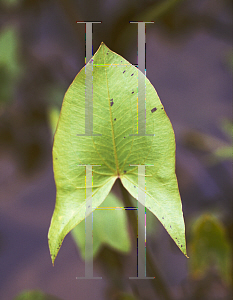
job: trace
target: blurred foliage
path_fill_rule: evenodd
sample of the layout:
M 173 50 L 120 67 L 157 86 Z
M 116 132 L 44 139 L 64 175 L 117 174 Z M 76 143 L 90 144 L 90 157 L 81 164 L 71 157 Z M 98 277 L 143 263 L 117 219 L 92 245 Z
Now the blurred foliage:
M 7 69 L 10 74 L 11 75 L 16 77 L 17 76 L 19 72 L 18 53 L 18 36 L 16 28 L 13 26 L 6 26 L 0 34 L 0 63 L 1 65 L 5 65 Z
M 229 64 L 231 68 L 232 71 L 233 69 L 233 54 L 232 52 L 229 56 Z
M 56 86 L 52 86 L 48 89 L 46 97 L 50 100 L 49 101 L 50 105 L 48 106 L 47 111 L 48 122 L 50 129 L 52 137 L 53 136 L 55 132 L 57 125 L 60 113 L 62 102 L 65 92 L 65 91 L 62 87 Z
M 232 146 L 225 146 L 227 147 L 223 147 L 218 149 L 214 152 L 215 157 L 216 157 L 220 160 L 226 160 L 231 159 L 231 160 L 233 159 L 233 155 L 232 150 L 233 152 Z
M 3 103 L 8 103 L 13 101 L 13 96 L 15 91 L 15 87 L 19 77 L 21 69 L 18 56 L 19 52 L 19 47 L 18 32 L 15 26 L 9 25 L 1 30 L 0 35 L 0 105 Z
M 233 123 L 226 119 L 223 119 L 220 125 L 222 130 L 229 139 L 231 143 L 232 144 L 221 147 L 217 148 L 214 152 L 214 155 L 221 160 L 229 160 L 227 159 L 233 160 L 233 150 L 232 146 L 233 128 Z
M 51 295 L 45 294 L 42 292 L 38 290 L 27 290 L 29 291 L 24 291 L 14 298 L 14 300 L 62 300 L 59 298 Z
M 52 137 L 53 136 L 56 130 L 57 125 L 60 113 L 60 111 L 57 107 L 53 106 L 52 106 L 48 108 L 48 116 L 49 122 L 51 133 Z
M 231 122 L 227 119 L 223 119 L 221 122 L 220 126 L 222 130 L 223 131 L 224 131 L 227 136 L 231 138 L 232 141 L 233 133 L 233 122 Z
M 136 28 L 133 26 L 137 26 L 137 24 L 130 24 L 128 20 L 132 20 L 153 22 L 157 21 L 166 24 L 163 21 L 168 15 L 171 20 L 171 14 L 173 14 L 179 4 L 185 0 L 166 0 L 164 1 L 157 1 L 150 3 L 141 11 L 140 11 L 135 8 L 125 12 L 115 25 L 113 32 L 114 39 L 113 43 L 113 47 L 117 47 L 122 44 L 127 49 L 134 39 L 135 37 Z M 147 24 L 147 29 L 149 25 L 151 24 Z
M 210 271 L 216 269 L 220 274 L 222 278 L 225 283 L 230 284 L 232 280 L 232 246 L 230 241 L 227 236 L 226 231 L 223 225 L 218 218 L 213 215 L 209 214 L 204 214 L 197 218 L 192 227 L 191 239 L 189 243 L 189 256 L 190 254 L 189 264 L 191 275 L 194 279 L 200 279 L 206 276 Z
M 100 206 L 93 213 L 93 258 L 97 255 L 103 245 L 107 245 L 117 251 L 125 253 L 129 253 L 131 247 L 130 242 L 130 238 L 128 230 L 127 222 L 126 211 L 121 209 L 114 209 L 118 207 L 121 208 L 123 204 L 113 193 L 110 193 Z M 76 226 L 71 232 L 74 240 L 79 248 L 82 258 L 85 259 L 85 220 L 84 220 Z M 105 207 L 109 208 L 106 210 L 103 208 Z
M 58 111 L 60 112 L 61 107 L 62 103 L 62 102 L 67 88 L 67 86 L 65 90 L 61 85 L 55 84 L 50 86 L 49 86 L 47 91 L 46 93 L 46 97 L 48 100 L 49 104 L 54 106 L 60 109 Z
M 205 162 L 208 164 L 216 164 L 222 161 L 227 160 L 232 160 L 233 158 L 232 140 L 233 128 L 233 123 L 227 119 L 223 119 L 220 123 L 219 127 L 225 135 L 228 141 L 225 141 L 225 139 L 218 138 L 208 134 L 193 130 L 191 131 L 187 131 L 184 136 L 183 141 L 184 145 L 191 149 L 202 151 L 205 155 Z
M 152 4 L 152 5 L 141 13 L 136 19 L 140 21 L 149 20 L 155 20 L 162 16 L 169 14 L 172 10 L 173 12 L 179 4 L 185 0 L 167 0 L 161 2 Z
M 1 3 L 5 6 L 10 7 L 14 7 L 20 4 L 21 1 L 22 3 L 22 0 L 0 0 L 0 4 Z
M 118 293 L 110 299 L 114 300 L 137 300 L 137 298 L 135 298 L 132 294 L 121 292 L 123 293 Z

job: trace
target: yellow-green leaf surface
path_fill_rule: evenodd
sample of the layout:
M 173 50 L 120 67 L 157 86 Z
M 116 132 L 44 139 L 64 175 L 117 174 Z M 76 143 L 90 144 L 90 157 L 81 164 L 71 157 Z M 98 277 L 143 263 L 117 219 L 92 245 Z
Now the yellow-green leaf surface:
M 160 221 L 181 250 L 186 256 L 185 231 L 181 202 L 175 172 L 175 141 L 173 129 L 156 92 L 149 80 L 145 79 L 146 89 L 146 133 L 154 136 L 134 136 L 137 132 L 137 102 L 138 74 L 139 70 L 122 57 L 109 49 L 103 42 L 93 57 L 93 133 L 102 136 L 79 136 L 85 133 L 85 67 L 80 71 L 67 91 L 64 98 L 57 128 L 54 139 L 53 154 L 54 175 L 57 189 L 56 204 L 49 231 L 49 245 L 53 263 L 63 240 L 67 233 L 85 218 L 86 205 L 85 194 L 85 167 L 79 165 L 101 165 L 92 167 L 93 175 L 92 202 L 93 210 L 101 204 L 107 196 L 117 178 L 121 180 L 123 185 L 134 198 L 138 199 L 138 168 L 129 165 L 153 165 L 146 166 L 145 185 L 146 200 L 145 205 Z
M 109 194 L 102 204 L 94 211 L 93 216 L 93 256 L 95 257 L 98 253 L 102 246 L 106 245 L 118 251 L 126 253 L 130 251 L 130 239 L 128 230 L 127 225 L 127 220 L 126 211 L 120 209 L 123 204 L 113 193 L 109 193 Z M 84 260 L 85 258 L 85 220 L 84 220 L 76 226 L 72 231 L 72 235 L 74 239 L 80 250 L 81 255 Z M 87 259 L 91 259 L 88 256 Z

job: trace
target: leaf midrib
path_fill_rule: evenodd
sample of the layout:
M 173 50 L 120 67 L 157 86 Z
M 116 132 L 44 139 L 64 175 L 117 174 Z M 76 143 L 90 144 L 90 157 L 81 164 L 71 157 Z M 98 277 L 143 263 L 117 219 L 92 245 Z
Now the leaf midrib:
M 117 154 L 115 140 L 115 138 L 113 124 L 112 112 L 110 102 L 109 88 L 108 85 L 107 70 L 106 66 L 104 67 L 106 78 L 107 87 L 108 97 L 109 104 L 110 118 L 111 125 L 112 137 L 114 151 L 114 155 L 116 167 L 117 174 L 118 178 L 120 176 L 119 171 L 119 166 Z M 105 64 L 105 57 L 104 48 L 103 46 L 103 50 L 104 66 Z

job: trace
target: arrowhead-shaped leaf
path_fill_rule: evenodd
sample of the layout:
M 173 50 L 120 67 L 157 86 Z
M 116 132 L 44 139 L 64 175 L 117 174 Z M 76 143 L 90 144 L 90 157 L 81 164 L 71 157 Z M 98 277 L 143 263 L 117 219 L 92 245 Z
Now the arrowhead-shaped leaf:
M 119 209 L 115 209 L 115 207 L 120 208 L 123 204 L 113 193 L 109 193 L 109 194 L 102 204 L 100 205 L 99 209 L 96 209 L 93 214 L 93 256 L 96 256 L 103 245 L 107 245 L 118 251 L 126 253 L 130 251 L 130 239 L 128 230 L 127 225 L 127 220 L 126 211 Z M 85 220 L 84 220 L 76 226 L 72 231 L 72 235 L 74 239 L 80 250 L 81 255 L 84 260 L 85 258 Z M 90 257 L 86 258 L 90 260 Z
M 92 167 L 93 173 L 92 202 L 93 210 L 102 203 L 110 191 L 116 179 L 120 178 L 124 186 L 134 198 L 138 199 L 138 168 L 129 165 L 151 165 L 146 167 L 145 183 L 146 187 L 145 191 L 146 195 L 145 205 L 160 221 L 181 250 L 186 256 L 185 232 L 182 208 L 175 172 L 175 141 L 173 129 L 156 92 L 151 83 L 146 78 L 146 133 L 155 136 L 136 136 L 131 134 L 137 134 L 137 104 L 138 74 L 139 70 L 119 55 L 113 52 L 103 43 L 93 57 L 93 136 L 79 136 L 85 133 L 85 67 L 80 71 L 67 91 L 65 95 L 56 132 L 54 138 L 53 155 L 54 173 L 57 191 L 56 204 L 49 231 L 49 246 L 53 263 L 66 234 L 85 218 L 86 203 L 85 196 L 85 166 L 79 165 L 100 165 Z

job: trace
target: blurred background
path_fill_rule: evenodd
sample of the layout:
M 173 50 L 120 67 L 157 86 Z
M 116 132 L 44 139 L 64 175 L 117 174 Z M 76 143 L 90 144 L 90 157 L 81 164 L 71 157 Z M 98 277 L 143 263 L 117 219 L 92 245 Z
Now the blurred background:
M 232 261 L 231 254 L 233 234 L 232 201 L 232 71 L 233 63 L 232 40 L 232 0 L 98 0 L 77 1 L 73 0 L 0 0 L 0 300 L 21 299 L 62 299 L 66 300 L 107 299 L 140 299 L 144 300 L 159 299 L 192 300 L 197 299 L 232 300 Z M 186 232 L 189 260 L 182 254 L 160 224 L 153 218 L 147 239 L 147 247 L 151 253 L 158 272 L 155 279 L 163 281 L 163 291 L 153 286 L 150 280 L 129 281 L 128 276 L 135 276 L 136 264 L 136 246 L 133 240 L 131 252 L 124 255 L 104 245 L 95 260 L 94 275 L 103 276 L 102 280 L 76 280 L 76 276 L 84 276 L 84 262 L 76 245 L 70 234 L 66 237 L 53 267 L 51 261 L 47 241 L 47 234 L 55 203 L 56 194 L 51 155 L 54 124 L 61 106 L 64 94 L 76 75 L 85 64 L 85 24 L 76 24 L 76 21 L 103 21 L 93 25 L 93 52 L 95 53 L 102 41 L 113 51 L 123 56 L 132 64 L 137 64 L 137 25 L 128 21 L 156 21 L 146 27 L 146 46 L 147 76 L 157 91 L 174 128 L 177 146 L 177 174 L 186 225 Z M 116 183 L 112 190 L 120 196 L 119 187 Z

